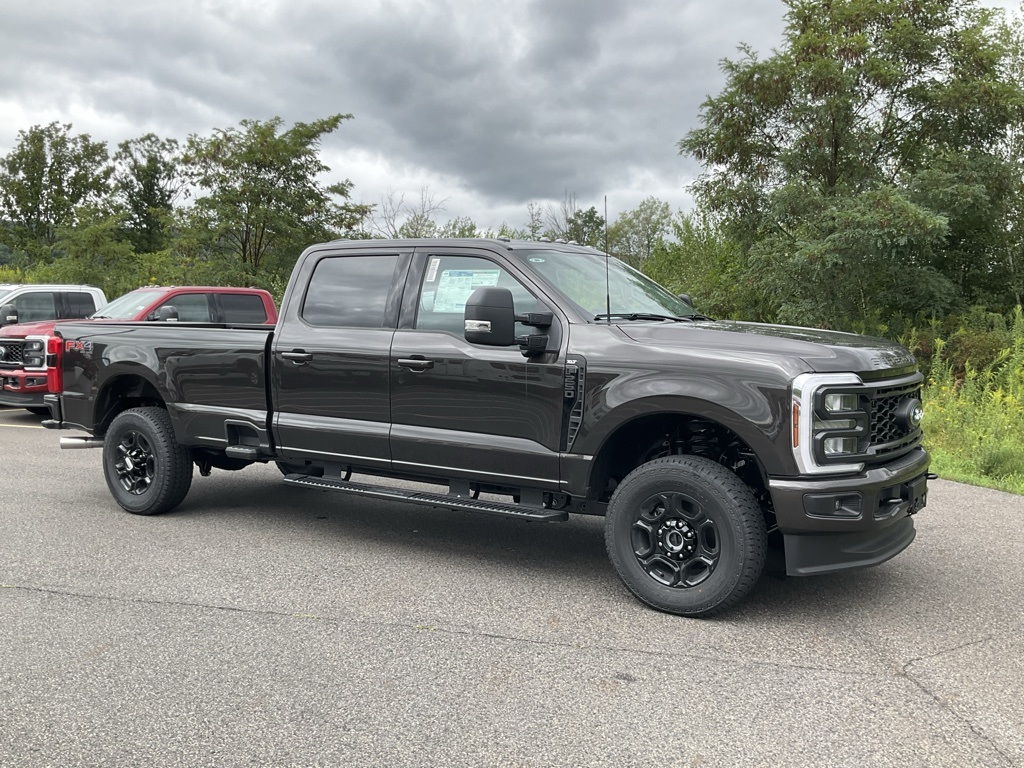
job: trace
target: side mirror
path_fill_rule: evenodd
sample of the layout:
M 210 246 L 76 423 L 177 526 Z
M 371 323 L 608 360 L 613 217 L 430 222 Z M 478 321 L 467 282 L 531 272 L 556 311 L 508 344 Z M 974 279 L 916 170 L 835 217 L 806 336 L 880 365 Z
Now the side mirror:
M 165 305 L 160 307 L 156 310 L 154 318 L 156 321 L 167 322 L 177 322 L 179 318 L 178 310 L 172 305 Z
M 16 307 L 12 304 L 8 304 L 0 307 L 0 326 L 19 324 L 19 316 Z
M 470 343 L 494 346 L 512 346 L 515 342 L 515 317 L 513 297 L 509 289 L 495 287 L 480 287 L 475 290 L 467 300 L 464 315 L 464 337 Z
M 692 307 L 693 306 L 693 302 L 690 294 L 686 293 L 681 293 L 676 296 L 688 305 Z

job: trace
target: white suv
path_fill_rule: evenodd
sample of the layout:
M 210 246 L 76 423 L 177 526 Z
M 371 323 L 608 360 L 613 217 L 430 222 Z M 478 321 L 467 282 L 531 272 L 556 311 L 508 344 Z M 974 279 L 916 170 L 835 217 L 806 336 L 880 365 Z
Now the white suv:
M 105 295 L 101 289 L 86 285 L 8 284 L 0 284 L 0 327 L 17 323 L 63 319 L 75 319 L 88 317 L 107 303 Z

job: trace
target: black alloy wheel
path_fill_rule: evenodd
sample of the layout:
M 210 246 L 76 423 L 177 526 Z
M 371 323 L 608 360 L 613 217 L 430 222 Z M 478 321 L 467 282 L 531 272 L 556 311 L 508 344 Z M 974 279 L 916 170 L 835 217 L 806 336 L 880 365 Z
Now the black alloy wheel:
M 724 466 L 703 457 L 676 455 L 650 461 L 634 470 L 617 486 L 609 504 L 605 525 L 606 544 L 610 559 L 627 588 L 644 603 L 666 612 L 693 617 L 713 616 L 732 607 L 748 594 L 762 574 L 767 556 L 767 535 L 764 516 L 750 488 Z
M 125 411 L 116 416 L 105 436 L 103 452 L 103 469 L 108 488 L 119 505 L 133 514 L 150 515 L 168 511 L 183 501 L 191 485 L 193 466 L 191 451 L 176 442 L 169 414 L 161 407 L 141 407 Z

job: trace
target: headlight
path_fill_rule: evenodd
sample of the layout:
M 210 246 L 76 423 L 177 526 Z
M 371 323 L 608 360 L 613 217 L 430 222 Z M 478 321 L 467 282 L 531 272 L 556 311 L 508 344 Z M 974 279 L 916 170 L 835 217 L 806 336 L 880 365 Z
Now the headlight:
M 859 398 L 856 394 L 848 393 L 837 394 L 831 393 L 824 396 L 824 408 L 827 412 L 832 413 L 854 411 L 858 410 L 859 406 Z
M 804 374 L 794 379 L 792 393 L 792 435 L 794 455 L 802 474 L 829 474 L 859 472 L 864 468 L 862 452 L 866 447 L 869 434 L 868 424 L 869 414 L 862 405 L 860 395 L 855 390 L 864 386 L 862 379 L 851 373 L 833 374 Z
M 46 348 L 45 341 L 40 339 L 26 339 L 23 345 L 22 360 L 23 366 L 27 368 L 36 368 L 45 367 L 45 360 Z

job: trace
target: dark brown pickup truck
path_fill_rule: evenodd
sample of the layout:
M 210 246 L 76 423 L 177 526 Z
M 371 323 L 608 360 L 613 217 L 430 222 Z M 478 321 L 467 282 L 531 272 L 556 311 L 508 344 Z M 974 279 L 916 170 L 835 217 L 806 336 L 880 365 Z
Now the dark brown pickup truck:
M 254 462 L 277 462 L 292 485 L 540 521 L 566 520 L 570 513 L 604 515 L 608 553 L 623 582 L 638 598 L 660 610 L 691 616 L 712 615 L 738 603 L 762 575 L 770 545 L 782 549 L 789 575 L 809 575 L 875 565 L 901 552 L 916 536 L 912 516 L 926 504 L 929 456 L 921 446 L 921 378 L 913 356 L 892 342 L 844 333 L 710 320 L 635 270 L 590 248 L 551 242 L 512 242 L 499 240 L 337 241 L 307 248 L 294 268 L 276 328 L 214 324 L 69 324 L 61 325 L 64 395 L 49 398 L 50 427 L 86 430 L 88 436 L 62 439 L 67 447 L 102 447 L 105 478 L 116 501 L 130 513 L 165 513 L 186 499 L 194 469 L 239 469 Z M 435 483 L 437 492 L 411 491 L 372 479 L 376 476 Z

